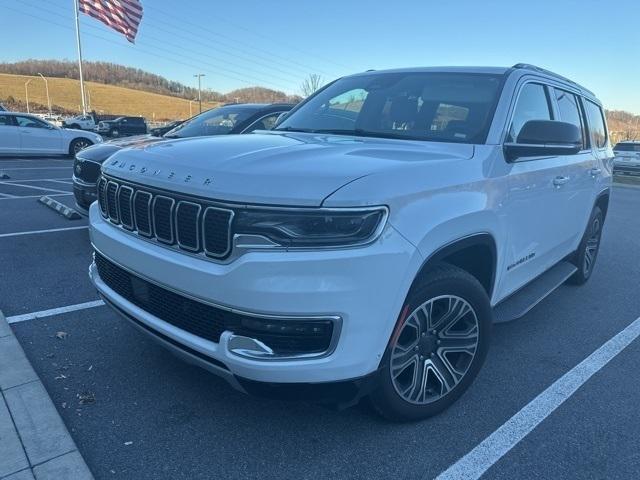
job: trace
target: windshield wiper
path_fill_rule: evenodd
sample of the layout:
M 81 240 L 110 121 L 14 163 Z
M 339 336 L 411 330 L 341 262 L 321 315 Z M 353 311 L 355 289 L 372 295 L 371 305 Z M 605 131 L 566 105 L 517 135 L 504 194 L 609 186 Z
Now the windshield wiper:
M 426 140 L 426 138 L 418 136 L 399 133 L 389 132 L 371 131 L 360 129 L 346 130 L 348 129 L 320 129 L 316 130 L 313 130 L 313 133 L 330 134 L 343 135 L 356 136 L 378 138 L 400 139 L 409 140 Z
M 291 127 L 287 126 L 289 127 L 276 128 L 271 131 L 293 132 L 310 133 L 315 133 L 315 130 L 303 128 Z

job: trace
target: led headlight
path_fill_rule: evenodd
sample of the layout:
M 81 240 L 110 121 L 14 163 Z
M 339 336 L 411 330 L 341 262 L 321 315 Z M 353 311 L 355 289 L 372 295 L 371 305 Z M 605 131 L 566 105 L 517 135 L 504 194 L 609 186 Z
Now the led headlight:
M 238 234 L 257 235 L 267 238 L 278 245 L 292 248 L 315 247 L 349 246 L 362 244 L 374 240 L 381 231 L 387 216 L 387 210 L 384 206 L 364 209 L 249 209 L 237 211 L 234 220 L 234 232 Z

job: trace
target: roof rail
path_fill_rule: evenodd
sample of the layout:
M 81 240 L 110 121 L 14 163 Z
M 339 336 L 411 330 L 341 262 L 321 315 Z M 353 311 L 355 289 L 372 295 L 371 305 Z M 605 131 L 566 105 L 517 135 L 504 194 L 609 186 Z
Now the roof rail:
M 590 94 L 595 97 L 594 93 L 576 82 L 556 73 L 551 71 L 531 64 L 523 63 L 520 63 L 513 65 L 512 69 L 525 69 L 534 71 L 545 74 L 552 77 L 556 78 L 574 85 Z

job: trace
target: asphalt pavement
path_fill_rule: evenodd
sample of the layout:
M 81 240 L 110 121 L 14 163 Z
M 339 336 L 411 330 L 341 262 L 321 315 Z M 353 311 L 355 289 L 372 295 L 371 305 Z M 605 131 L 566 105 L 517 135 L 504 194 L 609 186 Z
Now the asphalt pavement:
M 614 187 L 602 245 L 593 278 L 583 287 L 562 286 L 521 320 L 497 326 L 486 364 L 471 389 L 451 408 L 439 416 L 420 423 L 394 424 L 380 419 L 364 404 L 340 412 L 307 403 L 273 401 L 241 395 L 221 380 L 195 367 L 186 365 L 136 331 L 104 305 L 12 324 L 13 330 L 55 404 L 85 460 L 97 479 L 133 478 L 138 479 L 260 478 L 265 479 L 431 479 L 457 461 L 567 372 L 640 316 L 640 188 Z M 637 366 L 640 362 L 640 341 L 635 340 L 485 473 L 485 478 L 637 478 L 640 474 L 640 455 Z M 86 225 L 86 220 L 66 220 L 30 196 L 47 191 L 16 187 L 15 183 L 48 189 L 70 191 L 63 183 L 42 180 L 71 178 L 71 161 L 58 159 L 0 160 L 0 167 L 13 177 L 0 185 L 0 309 L 9 317 L 98 299 L 86 276 L 91 252 L 86 229 L 65 229 Z M 6 234 L 61 228 L 66 230 L 2 237 Z M 10 168 L 38 167 L 43 170 L 10 170 Z

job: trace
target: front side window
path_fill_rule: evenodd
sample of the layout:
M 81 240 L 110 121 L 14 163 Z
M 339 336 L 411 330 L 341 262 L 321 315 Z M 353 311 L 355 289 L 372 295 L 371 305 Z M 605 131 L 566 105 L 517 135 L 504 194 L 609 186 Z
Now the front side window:
M 509 143 L 516 142 L 519 134 L 525 123 L 532 120 L 551 120 L 552 116 L 545 87 L 542 84 L 528 83 L 523 86 L 520 92 L 514 112 L 506 141 Z
M 190 119 L 168 132 L 164 137 L 171 138 L 181 138 L 224 134 L 228 134 L 234 129 L 236 125 L 247 120 L 250 117 L 255 114 L 257 109 L 253 109 L 245 107 L 239 107 L 229 106 L 209 110 Z
M 29 128 L 48 128 L 49 124 L 41 120 L 32 117 L 20 116 L 16 116 L 16 121 L 20 127 Z
M 597 148 L 604 148 L 607 143 L 607 135 L 602 111 L 600 107 L 594 103 L 588 100 L 584 102 L 588 117 L 589 127 L 594 143 Z
M 581 131 L 581 140 L 583 144 L 583 149 L 585 146 L 584 132 L 578 99 L 574 94 L 560 89 L 555 89 L 555 94 L 559 110 L 560 120 L 574 125 Z
M 425 72 L 392 72 L 366 74 L 340 79 L 310 98 L 285 119 L 276 129 L 282 131 L 295 131 L 416 140 L 465 143 L 484 143 L 502 87 L 503 75 L 463 73 Z

